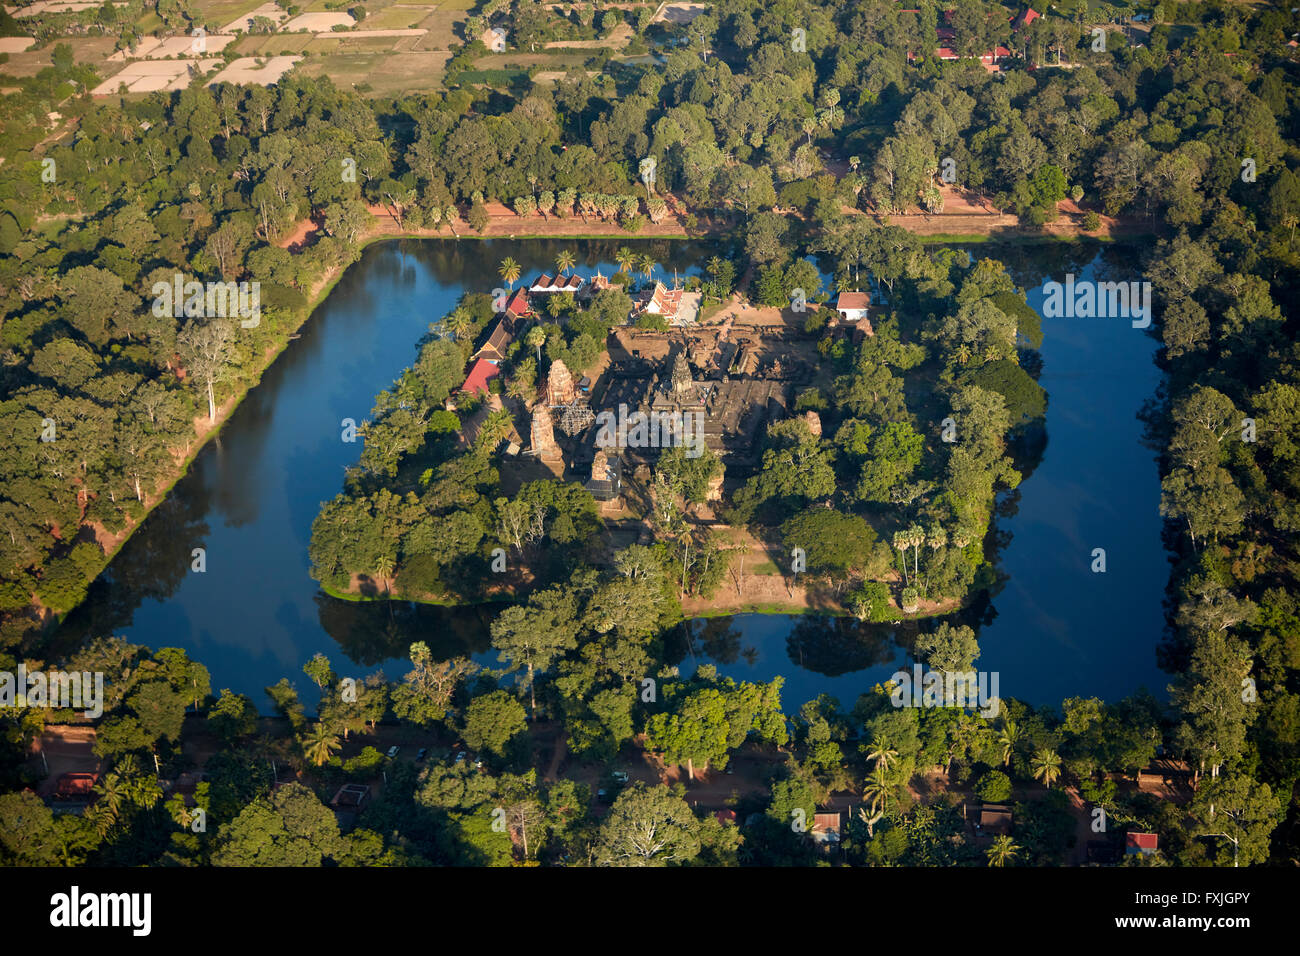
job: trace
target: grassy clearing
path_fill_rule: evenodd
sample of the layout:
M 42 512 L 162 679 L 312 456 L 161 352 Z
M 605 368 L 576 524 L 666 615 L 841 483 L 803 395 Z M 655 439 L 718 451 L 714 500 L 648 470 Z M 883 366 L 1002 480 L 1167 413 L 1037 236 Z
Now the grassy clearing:
M 449 57 L 445 52 L 386 52 L 337 53 L 315 56 L 299 65 L 299 69 L 305 76 L 329 76 L 342 90 L 361 85 L 371 96 L 392 96 L 413 92 L 434 92 L 442 89 L 443 67 Z

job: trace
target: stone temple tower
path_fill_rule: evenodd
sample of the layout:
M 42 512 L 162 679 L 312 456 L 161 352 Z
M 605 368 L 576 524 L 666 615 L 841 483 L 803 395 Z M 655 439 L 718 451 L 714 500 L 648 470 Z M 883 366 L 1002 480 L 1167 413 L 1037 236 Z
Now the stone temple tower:
M 562 456 L 554 435 L 554 428 L 551 413 L 547 405 L 539 403 L 532 411 L 532 417 L 530 441 L 530 451 L 544 461 L 562 461 Z
M 679 351 L 674 360 L 671 372 L 670 383 L 670 396 L 676 400 L 682 400 L 688 398 L 693 384 L 693 378 L 684 352 Z

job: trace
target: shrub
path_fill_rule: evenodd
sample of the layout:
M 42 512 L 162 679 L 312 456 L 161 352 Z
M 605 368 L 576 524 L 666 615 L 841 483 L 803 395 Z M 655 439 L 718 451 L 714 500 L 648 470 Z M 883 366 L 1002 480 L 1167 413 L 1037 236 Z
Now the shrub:
M 1012 791 L 1012 785 L 1008 776 L 1003 772 L 996 770 L 991 770 L 981 776 L 975 788 L 976 795 L 984 802 L 997 803 L 1003 802 L 1010 798 Z

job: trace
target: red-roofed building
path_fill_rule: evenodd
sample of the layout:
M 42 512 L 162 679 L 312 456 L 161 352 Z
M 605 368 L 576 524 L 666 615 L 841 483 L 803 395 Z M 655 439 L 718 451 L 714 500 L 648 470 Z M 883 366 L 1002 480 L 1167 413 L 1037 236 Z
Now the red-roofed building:
M 1015 17 L 1011 20 L 1014 30 L 1029 25 L 1041 16 L 1041 15 L 1031 7 Z
M 866 292 L 841 292 L 837 298 L 835 308 L 843 321 L 850 322 L 857 322 L 867 318 L 870 304 L 870 294 Z
M 56 799 L 86 799 L 93 795 L 93 789 L 98 779 L 98 773 L 71 772 L 62 774 L 58 779 L 55 794 Z
M 512 322 L 522 318 L 531 316 L 533 313 L 526 293 L 520 288 L 510 297 L 505 306 L 504 313 Z
M 1126 836 L 1126 842 L 1125 855 L 1134 856 L 1139 854 L 1150 855 L 1158 851 L 1158 835 L 1153 833 L 1128 832 Z
M 480 392 L 488 392 L 488 382 L 500 374 L 499 368 L 494 364 L 484 359 L 479 359 L 474 364 L 461 388 L 462 392 L 473 394 Z

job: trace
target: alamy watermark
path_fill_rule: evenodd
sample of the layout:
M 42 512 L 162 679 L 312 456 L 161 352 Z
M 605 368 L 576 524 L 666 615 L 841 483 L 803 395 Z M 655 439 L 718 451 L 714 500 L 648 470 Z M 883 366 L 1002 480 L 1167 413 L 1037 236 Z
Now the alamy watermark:
M 1044 283 L 1043 290 L 1045 297 L 1042 313 L 1048 318 L 1131 318 L 1133 328 L 1144 329 L 1151 325 L 1151 285 L 1150 281 L 1132 282 L 1098 282 L 1090 280 L 1075 281 L 1075 275 L 1068 273 L 1064 284 L 1053 281 Z
M 0 670 L 0 708 L 17 707 L 41 707 L 82 710 L 85 717 L 93 719 L 102 716 L 104 696 L 103 688 L 104 676 L 102 672 L 68 672 L 53 670 L 46 672 L 28 672 L 24 664 L 19 664 L 16 673 Z
M 619 404 L 617 412 L 603 411 L 596 415 L 596 422 L 599 427 L 595 444 L 601 448 L 653 448 L 686 447 L 688 458 L 700 458 L 704 453 L 703 412 L 662 412 L 657 410 L 629 412 L 626 404 Z
M 240 317 L 242 328 L 254 328 L 260 325 L 260 282 L 200 282 L 196 280 L 187 281 L 184 275 L 176 273 L 171 283 L 160 281 L 153 284 L 151 291 L 154 298 L 152 309 L 154 316 L 221 318 Z
M 893 674 L 889 680 L 895 685 L 890 696 L 894 707 L 954 707 L 976 709 L 986 718 L 995 718 L 1000 711 L 999 672 L 951 671 L 924 671 L 919 663 L 914 665 L 912 672 L 900 670 Z

